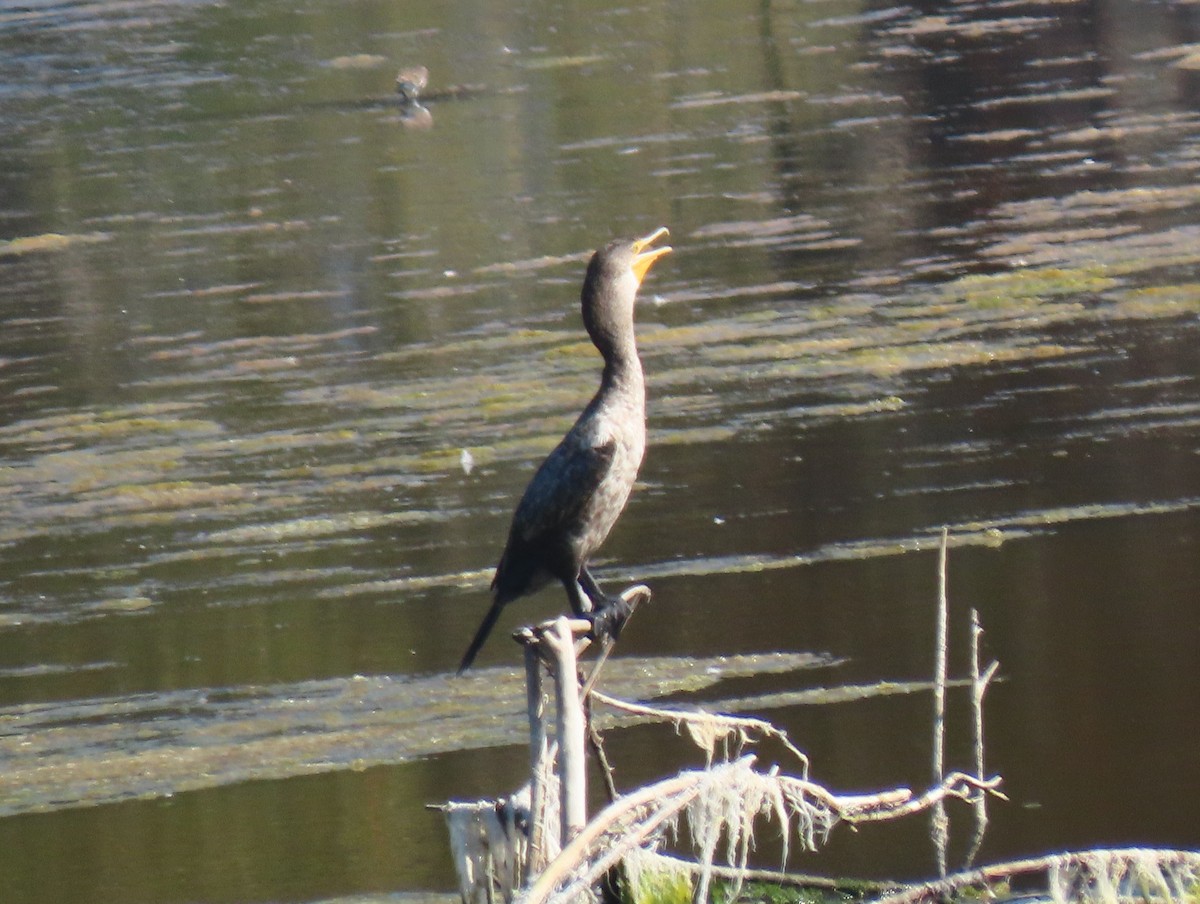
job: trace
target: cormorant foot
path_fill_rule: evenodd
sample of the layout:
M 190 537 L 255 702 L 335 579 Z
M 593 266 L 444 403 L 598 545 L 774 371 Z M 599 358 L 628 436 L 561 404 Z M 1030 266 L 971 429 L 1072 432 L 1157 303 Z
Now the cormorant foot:
M 589 635 L 596 640 L 603 640 L 609 638 L 617 640 L 623 628 L 633 612 L 632 604 L 619 596 L 606 596 L 603 605 L 593 612 L 586 616 L 592 625 Z

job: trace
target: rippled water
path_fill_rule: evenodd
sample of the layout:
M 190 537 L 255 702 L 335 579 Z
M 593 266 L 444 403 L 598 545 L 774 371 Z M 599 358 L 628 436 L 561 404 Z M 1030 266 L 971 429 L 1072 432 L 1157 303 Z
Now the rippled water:
M 814 758 L 814 776 L 846 789 L 926 783 L 928 697 L 918 691 L 819 706 L 773 693 L 820 685 L 921 681 L 930 674 L 937 536 L 949 527 L 952 628 L 965 639 L 967 607 L 978 607 L 1004 678 L 989 697 L 990 759 L 1013 801 L 994 807 L 987 859 L 1103 843 L 1196 845 L 1200 621 L 1200 12 L 1187 2 L 957 4 L 932 10 L 831 1 L 790 4 L 611 5 L 74 3 L 0 9 L 0 814 L 0 898 L 6 901 L 259 901 L 450 889 L 453 879 L 440 825 L 425 803 L 511 790 L 522 768 L 514 651 L 498 631 L 469 681 L 448 677 L 476 623 L 513 504 L 531 470 L 595 387 L 598 361 L 578 324 L 577 292 L 587 254 L 611 235 L 670 225 L 675 250 L 646 280 L 638 334 L 650 386 L 650 452 L 634 500 L 603 553 L 601 580 L 650 582 L 655 596 L 620 642 L 631 692 L 724 701 L 754 696 Z M 922 876 L 932 862 L 920 826 L 836 836 L 830 850 L 795 865 L 812 870 Z M 609 734 L 621 783 L 648 780 L 688 759 L 669 730 L 640 725 Z M 404 110 L 390 96 L 395 69 L 418 61 L 431 69 L 425 111 Z M 755 659 L 722 677 L 687 659 L 779 650 L 824 653 L 828 659 Z M 562 605 L 550 591 L 507 611 L 503 629 Z

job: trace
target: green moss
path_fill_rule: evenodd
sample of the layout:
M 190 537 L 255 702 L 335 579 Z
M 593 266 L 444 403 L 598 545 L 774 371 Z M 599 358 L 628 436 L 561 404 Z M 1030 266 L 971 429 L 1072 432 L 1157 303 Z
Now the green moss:
M 963 302 L 976 308 L 992 309 L 1026 305 L 1063 296 L 1096 295 L 1117 286 L 1117 281 L 1107 268 L 1098 265 L 1075 268 L 1023 268 L 1001 273 L 963 276 L 943 287 L 943 295 L 954 301 Z
M 655 873 L 645 872 L 639 877 L 636 888 L 630 890 L 628 898 L 629 904 L 690 904 L 692 896 L 692 884 L 688 875 L 680 872 L 671 872 Z
M 620 897 L 623 904 L 691 904 L 693 892 L 691 872 L 668 860 L 647 852 L 637 860 L 638 865 L 622 872 L 620 883 Z
M 1137 317 L 1164 317 L 1190 315 L 1200 312 L 1200 284 L 1188 284 L 1146 287 L 1131 290 L 1122 294 L 1118 300 L 1118 309 L 1122 315 Z
M 855 889 L 852 884 L 839 888 L 785 885 L 759 881 L 745 883 L 736 898 L 728 897 L 733 887 L 728 883 L 718 883 L 711 900 L 723 904 L 847 904 L 878 896 L 879 888 L 876 884 L 867 884 L 861 889 Z

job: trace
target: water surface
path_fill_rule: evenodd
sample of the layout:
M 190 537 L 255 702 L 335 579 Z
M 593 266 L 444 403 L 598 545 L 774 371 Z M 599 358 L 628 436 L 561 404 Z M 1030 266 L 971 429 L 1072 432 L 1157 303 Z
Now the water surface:
M 531 470 L 595 388 L 598 360 L 579 328 L 576 297 L 588 253 L 610 236 L 669 225 L 675 250 L 648 277 L 638 320 L 650 390 L 650 450 L 637 493 L 598 565 L 601 581 L 648 581 L 655 596 L 621 640 L 621 655 L 675 665 L 634 692 L 715 701 L 815 686 L 921 681 L 931 673 L 937 537 L 949 528 L 954 670 L 963 671 L 968 607 L 978 607 L 1004 678 L 989 696 L 989 758 L 1012 800 L 993 808 L 987 860 L 1107 843 L 1195 846 L 1200 739 L 1190 714 L 1200 696 L 1196 595 L 1200 582 L 1200 18 L 1189 2 L 959 4 L 935 9 L 842 2 L 611 6 L 359 3 L 67 3 L 0 10 L 0 769 L 0 896 L 6 901 L 277 901 L 452 888 L 448 851 L 430 802 L 509 791 L 524 763 L 508 629 L 562 606 L 552 591 L 510 609 L 471 682 L 448 677 L 486 606 L 486 588 L 515 501 Z M 927 782 L 927 696 L 920 692 L 766 709 L 812 757 L 815 777 L 847 790 Z M 916 825 L 835 836 L 830 850 L 793 864 L 814 871 L 920 876 L 932 859 Z M 614 730 L 609 750 L 627 787 L 693 761 L 668 727 Z M 719 676 L 685 658 L 776 652 L 821 654 L 809 670 L 763 666 Z M 432 73 L 422 116 L 390 100 L 395 69 L 419 61 Z M 966 721 L 952 729 L 952 764 L 966 765 Z

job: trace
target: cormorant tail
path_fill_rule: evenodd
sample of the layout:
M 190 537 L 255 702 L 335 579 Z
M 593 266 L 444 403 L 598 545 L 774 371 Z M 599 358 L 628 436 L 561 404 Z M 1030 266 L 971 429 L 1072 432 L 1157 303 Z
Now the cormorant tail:
M 484 618 L 461 661 L 458 671 L 459 676 L 470 667 L 479 651 L 482 647 L 496 623 L 504 606 L 498 595 Z

